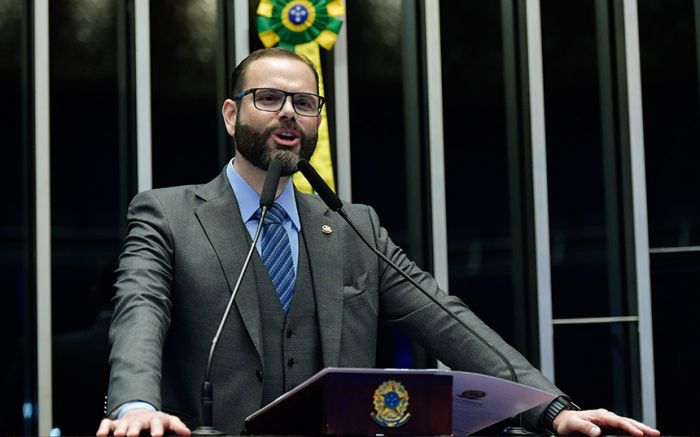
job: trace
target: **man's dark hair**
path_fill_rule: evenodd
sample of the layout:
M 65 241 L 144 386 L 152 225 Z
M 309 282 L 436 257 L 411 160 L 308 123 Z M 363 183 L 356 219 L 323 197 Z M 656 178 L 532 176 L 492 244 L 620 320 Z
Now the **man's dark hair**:
M 313 73 L 316 85 L 316 92 L 318 95 L 319 89 L 319 78 L 313 63 L 305 56 L 297 54 L 284 48 L 277 47 L 259 49 L 253 52 L 237 65 L 232 72 L 230 82 L 230 88 L 233 96 L 243 91 L 245 75 L 250 64 L 255 61 L 263 58 L 274 57 L 284 57 L 298 60 L 308 65 Z

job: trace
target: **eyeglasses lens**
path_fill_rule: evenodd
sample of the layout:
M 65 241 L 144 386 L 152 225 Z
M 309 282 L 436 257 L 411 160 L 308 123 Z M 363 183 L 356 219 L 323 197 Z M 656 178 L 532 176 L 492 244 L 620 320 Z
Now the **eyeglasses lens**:
M 280 110 L 283 106 L 288 94 L 283 91 L 274 89 L 257 89 L 254 94 L 254 102 L 257 108 L 261 110 L 274 112 Z M 317 95 L 306 93 L 294 93 L 292 96 L 292 102 L 295 110 L 299 115 L 310 116 L 317 116 L 319 112 L 319 99 Z

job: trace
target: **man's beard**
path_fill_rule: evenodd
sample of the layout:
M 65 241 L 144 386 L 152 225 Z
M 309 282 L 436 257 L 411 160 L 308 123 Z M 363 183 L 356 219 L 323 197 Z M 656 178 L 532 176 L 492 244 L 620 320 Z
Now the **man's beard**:
M 315 151 L 317 140 L 317 134 L 307 137 L 295 121 L 284 121 L 261 132 L 236 120 L 234 139 L 237 151 L 256 167 L 267 171 L 271 160 L 275 158 L 282 162 L 282 176 L 289 176 L 297 171 L 297 164 L 300 159 L 309 160 Z M 279 129 L 293 129 L 300 134 L 300 145 L 299 152 L 292 151 L 284 146 L 278 146 L 274 151 L 266 144 L 273 131 Z

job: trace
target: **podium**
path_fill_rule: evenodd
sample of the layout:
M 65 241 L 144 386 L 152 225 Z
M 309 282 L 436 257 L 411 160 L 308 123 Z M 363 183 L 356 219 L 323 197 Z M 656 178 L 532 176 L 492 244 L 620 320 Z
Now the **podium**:
M 553 399 L 553 394 L 497 378 L 473 373 L 434 369 L 429 370 L 325 368 L 297 387 L 246 418 L 245 425 L 246 433 L 256 435 L 394 435 L 410 436 L 466 435 Z

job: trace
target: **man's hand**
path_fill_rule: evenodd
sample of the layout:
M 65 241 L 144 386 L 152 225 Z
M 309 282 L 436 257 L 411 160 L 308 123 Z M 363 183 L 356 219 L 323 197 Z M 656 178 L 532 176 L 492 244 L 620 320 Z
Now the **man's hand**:
M 604 409 L 599 409 L 595 410 L 586 410 L 580 411 L 566 410 L 559 413 L 555 418 L 553 422 L 554 431 L 559 435 L 569 435 L 578 433 L 594 437 L 601 435 L 601 427 L 618 429 L 634 436 L 656 436 L 661 435 L 659 431 L 635 420 L 617 415 Z
M 117 420 L 103 419 L 96 433 L 97 437 L 107 437 L 110 433 L 117 437 L 138 437 L 143 430 L 150 430 L 151 437 L 162 437 L 165 431 L 171 431 L 178 435 L 190 436 L 190 431 L 184 423 L 177 417 L 161 412 L 154 412 L 147 409 L 138 408 L 126 412 L 122 418 Z

